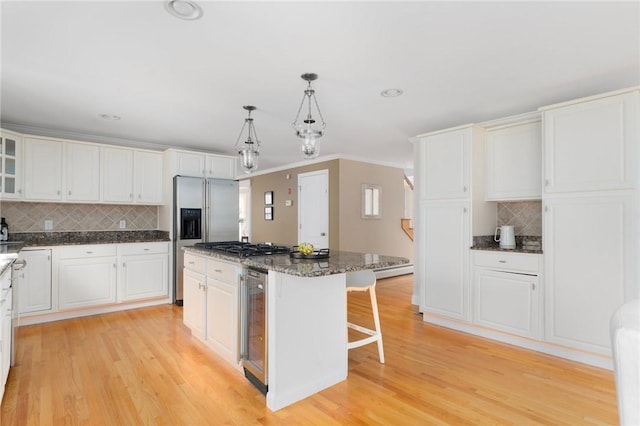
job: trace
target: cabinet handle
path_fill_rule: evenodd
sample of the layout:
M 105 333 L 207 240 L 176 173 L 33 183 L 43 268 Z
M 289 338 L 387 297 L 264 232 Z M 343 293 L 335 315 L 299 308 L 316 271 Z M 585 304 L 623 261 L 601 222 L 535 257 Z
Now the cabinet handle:
M 467 207 L 463 208 L 463 212 L 466 213 L 467 213 L 467 208 L 465 208 Z
M 549 185 L 549 180 L 547 179 L 545 179 L 545 186 L 548 187 Z
M 122 268 L 126 268 L 126 262 L 123 262 L 122 266 L 124 267 Z
M 131 192 L 129 195 L 130 200 L 131 199 L 133 199 L 133 195 Z
M 535 283 L 532 283 L 532 289 L 534 292 L 536 288 Z
M 20 194 L 22 193 L 22 190 L 20 189 L 19 188 L 17 192 Z
M 196 263 L 194 261 L 190 261 L 188 262 L 190 265 L 194 265 Z
M 222 273 L 222 270 L 218 269 L 213 270 L 217 273 Z
M 71 190 L 69 190 L 68 193 L 69 197 L 71 194 Z
M 147 248 L 142 249 L 145 251 L 149 251 L 151 249 Z M 192 263 L 191 261 L 190 263 Z
M 115 263 L 113 263 L 113 268 L 117 268 L 117 264 Z
M 467 186 L 463 186 L 463 192 L 467 192 L 468 189 Z
M 86 254 L 93 254 L 93 251 L 86 251 Z
M 506 263 L 508 262 L 505 260 L 500 260 L 497 262 L 505 264 Z
M 57 192 L 57 195 L 61 195 L 61 191 L 59 189 Z
M 138 194 L 138 199 L 141 199 L 141 194 Z

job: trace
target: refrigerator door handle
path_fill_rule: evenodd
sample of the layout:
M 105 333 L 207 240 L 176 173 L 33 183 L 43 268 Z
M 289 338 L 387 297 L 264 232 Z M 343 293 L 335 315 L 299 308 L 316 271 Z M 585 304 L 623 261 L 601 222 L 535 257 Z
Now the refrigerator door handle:
M 204 242 L 210 241 L 209 232 L 209 201 L 210 203 L 209 196 L 209 183 L 207 179 L 203 179 L 203 198 L 204 202 L 202 220 L 202 237 Z

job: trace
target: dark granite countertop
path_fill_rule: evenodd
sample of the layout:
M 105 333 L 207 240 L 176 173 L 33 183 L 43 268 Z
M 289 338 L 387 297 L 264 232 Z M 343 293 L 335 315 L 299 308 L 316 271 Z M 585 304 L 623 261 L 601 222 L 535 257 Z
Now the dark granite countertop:
M 406 258 L 374 254 L 339 251 L 330 251 L 330 258 L 320 259 L 293 259 L 287 254 L 283 254 L 242 258 L 217 253 L 192 247 L 184 247 L 184 251 L 238 263 L 244 266 L 260 268 L 302 277 L 317 277 L 368 269 L 375 269 L 410 263 Z
M 496 251 L 538 254 L 543 254 L 542 247 L 541 237 L 537 236 L 516 236 L 516 249 L 504 249 L 499 247 L 499 243 L 495 242 L 492 236 L 473 236 L 473 244 L 470 248 L 473 250 Z
M 95 244 L 131 243 L 138 242 L 158 242 L 169 241 L 169 231 L 147 230 L 145 231 L 98 231 L 76 232 L 49 232 L 27 233 L 14 233 L 10 234 L 10 238 L 11 242 L 22 242 L 25 247 L 42 246 L 74 245 Z

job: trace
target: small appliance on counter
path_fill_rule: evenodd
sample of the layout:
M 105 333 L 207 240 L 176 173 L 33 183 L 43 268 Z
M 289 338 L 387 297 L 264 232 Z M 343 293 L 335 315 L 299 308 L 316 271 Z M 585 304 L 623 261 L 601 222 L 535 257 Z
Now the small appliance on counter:
M 4 217 L 2 217 L 0 221 L 0 242 L 4 242 L 8 241 L 8 225 Z
M 494 241 L 499 242 L 499 247 L 503 249 L 516 249 L 514 226 L 505 225 L 500 227 L 496 227 L 494 237 Z

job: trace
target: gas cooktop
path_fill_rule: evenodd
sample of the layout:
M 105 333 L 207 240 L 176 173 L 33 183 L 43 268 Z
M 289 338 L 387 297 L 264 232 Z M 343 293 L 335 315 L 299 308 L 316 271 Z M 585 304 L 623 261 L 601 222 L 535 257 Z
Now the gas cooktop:
M 278 254 L 289 254 L 291 250 L 290 246 L 278 245 L 266 242 L 260 243 L 252 243 L 236 241 L 225 241 L 223 242 L 212 242 L 196 243 L 194 247 L 201 249 L 234 256 L 243 257 L 260 256 Z

